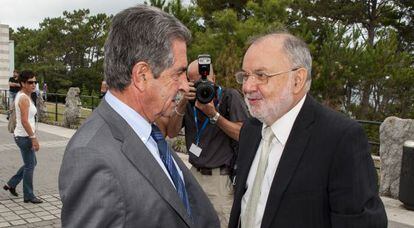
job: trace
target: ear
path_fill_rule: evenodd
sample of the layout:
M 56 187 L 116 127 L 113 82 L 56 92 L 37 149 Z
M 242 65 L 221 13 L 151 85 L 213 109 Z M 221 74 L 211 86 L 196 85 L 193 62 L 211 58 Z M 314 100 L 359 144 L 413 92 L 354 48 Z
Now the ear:
M 132 85 L 136 88 L 141 91 L 144 91 L 146 87 L 146 81 L 148 77 L 149 79 L 149 74 L 151 74 L 151 70 L 149 68 L 148 64 L 144 62 L 140 61 L 141 62 L 136 63 L 133 68 L 132 70 L 131 81 L 131 85 Z
M 307 78 L 307 70 L 304 68 L 300 68 L 294 72 L 294 91 L 293 89 L 294 94 L 297 94 L 301 92 L 305 89 Z

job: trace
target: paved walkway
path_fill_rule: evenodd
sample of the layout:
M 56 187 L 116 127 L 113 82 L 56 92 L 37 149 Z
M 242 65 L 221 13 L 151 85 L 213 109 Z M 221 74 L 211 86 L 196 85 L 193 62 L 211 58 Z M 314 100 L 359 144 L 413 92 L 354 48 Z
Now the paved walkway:
M 41 204 L 34 204 L 26 203 L 22 202 L 22 198 L 13 198 L 5 200 L 0 200 L 0 227 L 18 226 L 19 227 L 61 227 L 60 220 L 60 213 L 62 205 L 58 194 L 51 195 L 42 195 L 38 197 L 45 201 Z
M 44 203 L 35 205 L 28 203 L 23 203 L 22 194 L 22 184 L 18 184 L 17 191 L 20 197 L 13 197 L 1 188 L 7 181 L 23 164 L 21 156 L 12 136 L 7 131 L 7 123 L 5 115 L 0 115 L 0 190 L 0 227 L 61 227 L 60 218 L 60 210 L 62 206 L 59 196 L 57 183 L 59 170 L 64 150 L 67 143 L 75 131 L 74 130 L 38 123 L 38 136 L 41 149 L 36 155 L 38 162 L 34 174 L 34 187 L 35 195 L 42 199 Z
M 17 227 L 26 228 L 30 227 L 49 228 L 56 228 L 61 227 L 60 216 L 61 203 L 58 192 L 58 174 L 64 150 L 67 143 L 75 130 L 38 123 L 38 136 L 41 148 L 37 155 L 38 164 L 35 169 L 34 178 L 34 190 L 36 195 L 45 201 L 38 205 L 23 203 L 22 194 L 22 184 L 18 185 L 17 191 L 21 195 L 18 197 L 12 197 L 5 191 L 1 188 L 0 191 L 0 227 Z M 7 131 L 7 122 L 5 116 L 0 114 L 0 187 L 22 166 L 22 161 L 19 150 L 14 142 L 13 137 Z M 383 198 L 389 220 L 389 228 L 414 228 L 414 211 L 408 211 L 404 209 L 399 201 L 387 198 Z M 189 168 L 188 159 L 184 154 L 178 153 Z

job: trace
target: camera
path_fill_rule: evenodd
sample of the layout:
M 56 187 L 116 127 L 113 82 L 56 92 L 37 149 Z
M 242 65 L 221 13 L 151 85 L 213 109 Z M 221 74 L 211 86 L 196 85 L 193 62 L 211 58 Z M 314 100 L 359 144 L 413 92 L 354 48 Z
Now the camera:
M 196 91 L 196 100 L 203 104 L 207 104 L 213 100 L 216 94 L 217 86 L 212 82 L 207 79 L 207 77 L 210 73 L 211 65 L 211 59 L 210 55 L 206 54 L 202 54 L 198 56 L 198 69 L 200 76 L 201 74 L 201 79 L 195 82 L 194 87 L 195 85 Z

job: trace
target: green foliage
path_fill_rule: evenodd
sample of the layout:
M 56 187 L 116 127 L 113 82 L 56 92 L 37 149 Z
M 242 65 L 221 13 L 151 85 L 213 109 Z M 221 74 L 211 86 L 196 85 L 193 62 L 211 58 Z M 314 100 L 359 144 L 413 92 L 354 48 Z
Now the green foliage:
M 146 3 L 157 7 L 175 16 L 191 30 L 194 39 L 188 49 L 188 60 L 192 62 L 200 53 L 208 53 L 212 55 L 217 82 L 227 87 L 241 88 L 235 82 L 233 75 L 241 66 L 244 53 L 247 47 L 248 40 L 255 36 L 284 27 L 307 42 L 313 57 L 312 75 L 313 79 L 311 93 L 324 103 L 353 117 L 382 121 L 386 116 L 394 115 L 404 118 L 414 118 L 414 71 L 413 67 L 414 35 L 414 1 L 392 0 L 371 0 L 363 1 L 345 0 L 341 1 L 329 0 L 245 0 L 227 1 L 193 0 L 189 6 L 184 6 L 181 0 L 151 0 Z M 66 93 L 67 87 L 74 86 L 82 88 L 82 95 L 96 95 L 103 77 L 103 47 L 110 23 L 111 17 L 104 14 L 92 15 L 87 8 L 64 13 L 61 17 L 44 19 L 39 29 L 19 28 L 15 31 L 11 30 L 11 36 L 15 43 L 16 69 L 31 69 L 38 73 L 41 81 L 47 82 L 50 92 Z M 91 99 L 84 99 L 82 103 L 92 106 Z
M 111 17 L 104 14 L 89 15 L 89 10 L 84 9 L 71 12 L 63 11 L 63 17 L 53 18 L 46 18 L 40 24 L 40 28 L 36 29 L 18 28 L 16 32 L 12 32 L 11 36 L 15 43 L 16 68 L 21 70 L 26 69 L 31 69 L 35 71 L 42 82 L 47 82 L 49 91 L 62 93 L 66 94 L 66 89 L 72 86 L 76 86 L 80 87 L 84 84 L 88 85 L 90 90 L 99 88 L 100 82 L 103 78 L 103 47 L 108 30 Z
M 236 7 L 225 7 L 225 9 L 215 11 L 211 13 L 209 18 L 204 18 L 204 25 L 209 25 L 203 30 L 199 30 L 194 33 L 194 41 L 189 50 L 189 59 L 192 60 L 196 58 L 199 53 L 209 53 L 212 57 L 216 76 L 219 83 L 227 87 L 239 88 L 234 79 L 234 73 L 240 69 L 242 57 L 246 48 L 246 43 L 250 37 L 262 33 L 282 27 L 288 16 L 285 9 L 289 1 L 265 0 L 260 3 L 250 2 L 243 6 L 244 17 L 241 20 L 240 13 L 240 9 Z

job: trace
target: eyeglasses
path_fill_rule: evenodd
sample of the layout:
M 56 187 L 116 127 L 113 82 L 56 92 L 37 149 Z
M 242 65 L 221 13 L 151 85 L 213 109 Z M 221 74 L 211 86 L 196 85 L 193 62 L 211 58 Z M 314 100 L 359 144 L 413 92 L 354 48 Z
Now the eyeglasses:
M 269 78 L 291 72 L 295 71 L 301 68 L 302 67 L 297 67 L 290 70 L 281 72 L 274 73 L 270 73 L 270 74 L 260 71 L 258 71 L 250 73 L 244 71 L 240 71 L 235 74 L 236 79 L 237 83 L 241 84 L 245 83 L 248 79 L 249 77 L 253 77 L 257 80 L 258 84 L 265 84 L 268 82 Z
M 26 81 L 26 83 L 32 85 L 32 84 L 36 84 L 39 82 L 37 81 Z

